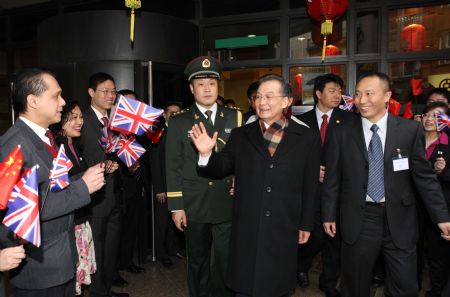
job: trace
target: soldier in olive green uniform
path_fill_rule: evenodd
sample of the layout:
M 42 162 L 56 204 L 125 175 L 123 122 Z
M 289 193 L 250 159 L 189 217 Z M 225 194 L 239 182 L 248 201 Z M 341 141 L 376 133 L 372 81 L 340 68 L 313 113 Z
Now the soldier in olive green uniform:
M 218 61 L 211 57 L 198 57 L 190 62 L 185 69 L 195 101 L 191 107 L 173 115 L 168 126 L 166 142 L 166 163 L 167 195 L 169 208 L 172 212 L 172 217 L 177 227 L 185 232 L 188 264 L 188 284 L 191 297 L 226 297 L 231 296 L 231 292 L 225 287 L 224 281 L 228 258 L 229 240 L 231 228 L 231 219 L 233 198 L 230 194 L 232 183 L 232 176 L 220 180 L 215 180 L 199 177 L 196 170 L 198 154 L 190 138 L 191 128 L 196 123 L 203 122 L 210 136 L 216 131 L 218 132 L 218 142 L 216 150 L 220 151 L 227 141 L 232 129 L 242 124 L 242 115 L 240 111 L 221 106 L 216 103 L 218 92 L 218 82 L 221 72 L 221 66 Z

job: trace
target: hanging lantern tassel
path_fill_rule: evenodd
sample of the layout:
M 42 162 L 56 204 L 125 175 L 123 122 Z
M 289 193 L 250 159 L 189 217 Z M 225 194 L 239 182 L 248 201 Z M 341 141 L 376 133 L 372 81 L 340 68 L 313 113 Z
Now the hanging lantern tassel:
M 135 15 L 135 10 L 141 8 L 141 1 L 139 0 L 125 0 L 125 5 L 126 7 L 131 9 L 130 29 L 130 40 L 132 44 L 134 41 L 134 33 Z
M 326 52 L 327 40 L 327 36 L 332 34 L 333 22 L 332 20 L 325 20 L 321 25 L 321 33 L 324 37 L 323 40 L 322 59 L 322 63 L 324 63 Z

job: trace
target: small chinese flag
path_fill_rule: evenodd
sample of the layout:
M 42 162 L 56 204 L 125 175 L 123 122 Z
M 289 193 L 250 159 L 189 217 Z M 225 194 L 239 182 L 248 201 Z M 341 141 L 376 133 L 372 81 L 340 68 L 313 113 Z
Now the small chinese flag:
M 14 186 L 21 177 L 21 171 L 23 162 L 23 158 L 21 150 L 18 144 L 6 157 L 4 161 L 0 165 L 0 178 L 1 182 L 0 201 L 0 209 L 5 209 L 12 192 Z
M 423 85 L 424 80 L 422 79 L 416 79 L 412 78 L 410 82 L 411 83 L 411 87 L 413 96 L 418 96 L 422 94 L 423 92 L 422 83 Z
M 409 101 L 405 106 L 404 112 L 403 113 L 403 117 L 409 119 L 411 119 L 413 116 L 414 115 L 412 109 L 411 105 L 411 101 Z
M 400 112 L 401 104 L 399 102 L 392 98 L 389 99 L 388 112 L 396 116 L 398 116 Z

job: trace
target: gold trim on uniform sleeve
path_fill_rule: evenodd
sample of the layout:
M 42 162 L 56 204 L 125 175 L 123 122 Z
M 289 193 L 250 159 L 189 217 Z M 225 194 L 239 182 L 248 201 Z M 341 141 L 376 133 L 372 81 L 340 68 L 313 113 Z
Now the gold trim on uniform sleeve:
M 170 198 L 177 198 L 182 197 L 182 192 L 180 191 L 176 192 L 167 192 L 167 197 Z
M 239 111 L 237 111 L 237 127 L 241 127 L 242 125 L 242 113 Z

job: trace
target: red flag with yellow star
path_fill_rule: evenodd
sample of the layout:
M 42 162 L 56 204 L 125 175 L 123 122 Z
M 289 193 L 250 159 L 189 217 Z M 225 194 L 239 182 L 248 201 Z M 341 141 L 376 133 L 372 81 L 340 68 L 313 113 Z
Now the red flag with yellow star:
M 14 186 L 20 178 L 23 161 L 22 151 L 21 153 L 20 144 L 14 148 L 0 165 L 0 178 L 1 182 L 0 197 L 0 209 L 5 209 L 9 199 L 11 195 L 12 190 Z

